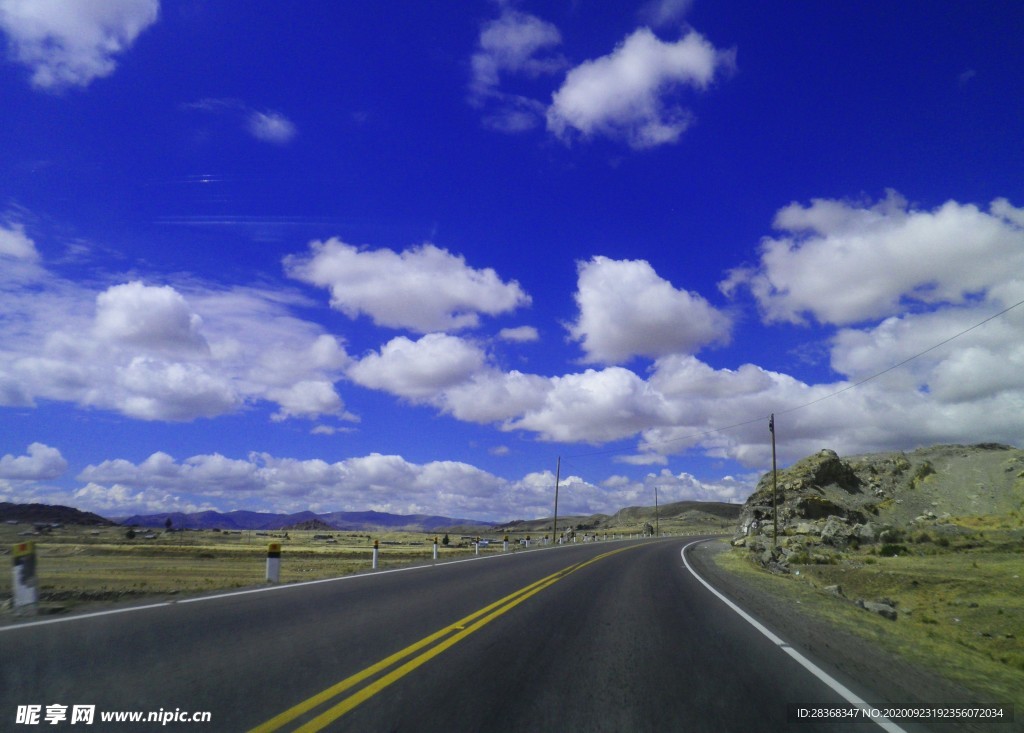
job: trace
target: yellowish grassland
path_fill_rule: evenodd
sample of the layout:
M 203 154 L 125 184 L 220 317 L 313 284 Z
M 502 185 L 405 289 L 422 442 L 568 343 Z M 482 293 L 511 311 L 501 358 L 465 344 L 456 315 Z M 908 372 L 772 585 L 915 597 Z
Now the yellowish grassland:
M 719 565 L 761 588 L 836 626 L 869 639 L 912 662 L 935 671 L 979 694 L 979 701 L 1013 703 L 1017 711 L 1024 711 L 1024 554 L 1020 548 L 997 541 L 980 543 L 969 549 L 928 547 L 924 554 L 918 546 L 893 558 L 851 552 L 835 564 L 792 566 L 793 575 L 773 576 L 751 564 L 746 551 L 732 550 L 718 555 Z M 899 619 L 893 622 L 855 606 L 855 599 L 876 600 L 885 598 L 896 602 Z M 823 589 L 837 585 L 842 589 L 842 598 Z

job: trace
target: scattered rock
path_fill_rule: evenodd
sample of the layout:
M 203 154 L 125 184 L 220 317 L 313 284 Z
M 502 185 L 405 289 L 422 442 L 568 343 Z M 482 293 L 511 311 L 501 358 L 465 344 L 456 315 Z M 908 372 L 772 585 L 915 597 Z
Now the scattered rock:
M 894 605 L 890 603 L 869 601 L 858 599 L 855 604 L 864 610 L 875 613 L 889 620 L 895 621 L 898 617 L 898 613 Z

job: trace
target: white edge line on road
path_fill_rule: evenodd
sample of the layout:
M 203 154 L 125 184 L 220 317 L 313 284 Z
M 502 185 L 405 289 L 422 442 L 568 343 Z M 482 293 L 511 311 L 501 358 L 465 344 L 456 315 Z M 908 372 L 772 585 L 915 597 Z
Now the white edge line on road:
M 865 711 L 877 710 L 876 707 L 866 702 L 842 684 L 816 665 L 730 600 L 699 575 L 686 559 L 686 552 L 690 547 L 708 540 L 698 540 L 684 546 L 680 554 L 687 569 L 697 580 L 741 617 L 816 677 L 854 706 Z M 903 729 L 889 719 L 876 712 L 879 717 L 867 717 L 889 733 L 907 733 Z
M 0 633 L 54 624 L 71 622 L 92 618 L 149 610 L 156 608 L 209 601 L 244 595 L 296 588 L 334 582 L 352 580 L 415 570 L 419 570 L 476 561 L 506 557 L 522 556 L 524 552 L 510 552 L 494 555 L 487 555 L 384 570 L 373 571 L 321 579 L 258 587 L 224 593 L 165 601 L 143 605 L 112 609 L 55 618 L 0 626 Z M 556 547 L 539 547 L 525 552 L 531 552 L 557 549 Z M 581 543 L 580 547 L 587 546 Z

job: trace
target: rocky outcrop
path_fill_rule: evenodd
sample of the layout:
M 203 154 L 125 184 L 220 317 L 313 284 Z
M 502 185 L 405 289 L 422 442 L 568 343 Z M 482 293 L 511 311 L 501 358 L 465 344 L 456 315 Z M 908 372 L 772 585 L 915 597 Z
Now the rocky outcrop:
M 835 562 L 839 553 L 871 543 L 891 549 L 909 533 L 926 529 L 938 537 L 964 532 L 953 520 L 955 516 L 1001 513 L 1024 510 L 1024 451 L 1003 445 L 983 444 L 974 446 L 936 446 L 909 452 L 869 454 L 842 459 L 834 450 L 824 449 L 778 472 L 774 497 L 772 473 L 765 474 L 741 510 L 739 526 L 733 545 L 748 548 L 756 560 L 773 571 L 788 572 L 790 564 Z

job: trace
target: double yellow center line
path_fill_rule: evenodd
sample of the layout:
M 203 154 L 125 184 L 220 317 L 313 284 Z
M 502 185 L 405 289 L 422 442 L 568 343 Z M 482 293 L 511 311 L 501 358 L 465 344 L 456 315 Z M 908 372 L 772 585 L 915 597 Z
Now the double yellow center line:
M 574 564 L 533 583 L 445 627 L 326 689 L 252 729 L 249 733 L 270 733 L 280 729 L 317 708 L 340 698 L 336 703 L 307 722 L 294 729 L 294 733 L 311 733 L 321 730 L 362 703 L 521 603 L 574 572 L 607 557 L 636 546 L 632 545 L 604 553 L 586 561 Z M 343 697 L 339 697 L 375 676 L 372 682 Z

